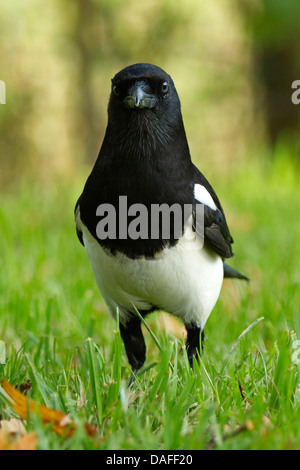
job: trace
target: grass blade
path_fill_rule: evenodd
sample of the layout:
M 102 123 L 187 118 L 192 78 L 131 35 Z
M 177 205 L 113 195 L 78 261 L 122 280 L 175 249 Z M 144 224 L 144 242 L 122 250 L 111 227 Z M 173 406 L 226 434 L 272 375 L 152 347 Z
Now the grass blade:
M 258 323 L 263 320 L 264 320 L 264 317 L 260 317 L 251 324 L 241 333 L 237 339 L 233 344 L 224 362 L 223 366 L 221 370 L 221 375 L 222 375 L 227 366 L 229 359 L 236 347 L 244 336 Z
M 89 337 L 86 341 L 87 345 L 87 350 L 89 359 L 90 381 L 91 389 L 94 397 L 97 413 L 98 421 L 101 426 L 103 413 L 102 401 L 99 388 L 99 380 L 97 372 L 97 362 L 94 341 Z

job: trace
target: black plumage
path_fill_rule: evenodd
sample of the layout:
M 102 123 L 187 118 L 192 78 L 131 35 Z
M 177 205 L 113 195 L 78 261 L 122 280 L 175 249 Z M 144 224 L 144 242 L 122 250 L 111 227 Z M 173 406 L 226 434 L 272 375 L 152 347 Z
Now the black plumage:
M 120 327 L 129 361 L 134 375 L 144 362 L 146 353 L 139 320 L 132 305 L 132 298 L 136 299 L 143 316 L 157 308 L 166 310 L 182 319 L 188 332 L 187 344 L 191 365 L 200 348 L 199 337 L 219 290 L 220 278 L 220 260 L 231 257 L 233 240 L 230 234 L 223 209 L 215 192 L 204 176 L 192 163 L 182 118 L 179 98 L 172 79 L 160 68 L 150 64 L 135 64 L 124 69 L 113 77 L 111 94 L 108 107 L 108 124 L 98 158 L 75 208 L 77 233 L 82 244 L 86 247 L 99 288 L 113 316 L 115 307 L 121 310 Z M 216 269 L 216 289 L 204 283 L 198 286 L 203 289 L 203 298 L 210 289 L 212 298 L 204 302 L 197 316 L 195 312 L 199 294 L 197 281 L 178 298 L 181 313 L 171 306 L 171 299 L 165 298 L 165 291 L 175 292 L 181 289 L 182 285 L 175 286 L 174 268 L 183 264 L 182 273 L 187 272 L 194 279 L 193 274 L 201 273 L 201 266 L 191 266 L 190 254 L 177 261 L 182 254 L 178 247 L 182 241 L 177 235 L 173 226 L 170 235 L 166 238 L 160 229 L 158 238 L 151 238 L 151 207 L 156 204 L 177 205 L 183 207 L 190 204 L 191 213 L 182 213 L 181 227 L 183 235 L 196 205 L 204 205 L 204 259 L 203 270 L 208 269 L 208 275 L 214 283 L 213 269 Z M 148 209 L 148 237 L 134 239 L 119 236 L 119 196 L 126 196 L 128 205 L 141 204 Z M 116 237 L 101 239 L 97 236 L 97 208 L 102 204 L 111 204 L 116 210 Z M 150 283 L 160 277 L 165 290 L 160 296 L 144 285 L 144 277 Z M 224 263 L 224 276 L 246 278 Z M 194 305 L 184 314 L 186 298 Z M 194 222 L 193 228 L 201 239 L 203 234 Z M 108 274 L 115 286 L 109 287 L 106 280 Z M 128 217 L 127 224 L 133 218 Z M 126 280 L 127 273 L 131 278 Z

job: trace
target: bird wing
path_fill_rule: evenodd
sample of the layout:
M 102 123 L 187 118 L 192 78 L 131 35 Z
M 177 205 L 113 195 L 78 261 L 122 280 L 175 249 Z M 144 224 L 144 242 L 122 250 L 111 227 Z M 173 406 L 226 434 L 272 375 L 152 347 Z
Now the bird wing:
M 81 230 L 79 226 L 79 213 L 80 207 L 79 202 L 80 204 L 80 198 L 79 198 L 75 206 L 74 212 L 76 225 L 76 230 L 77 236 L 81 244 L 84 246 L 83 235 Z
M 216 194 L 211 186 L 202 173 L 194 166 L 194 177 L 193 181 L 194 185 L 194 204 L 204 204 L 204 242 L 214 251 L 223 258 L 229 258 L 233 256 L 232 246 L 233 239 L 230 233 L 222 206 Z M 203 234 L 203 227 L 201 232 L 199 227 L 198 227 L 196 222 L 196 231 Z

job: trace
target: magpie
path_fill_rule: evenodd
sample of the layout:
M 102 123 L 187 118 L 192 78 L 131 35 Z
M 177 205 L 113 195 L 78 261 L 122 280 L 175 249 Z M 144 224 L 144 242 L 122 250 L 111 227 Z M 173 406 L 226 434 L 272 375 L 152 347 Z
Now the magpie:
M 146 358 L 146 348 L 137 309 L 143 317 L 156 310 L 162 310 L 182 320 L 187 332 L 186 345 L 189 363 L 193 369 L 193 358 L 198 359 L 204 338 L 204 326 L 218 299 L 224 276 L 248 280 L 245 276 L 226 264 L 224 260 L 233 256 L 232 239 L 221 204 L 214 190 L 205 177 L 192 162 L 182 117 L 180 101 L 172 79 L 164 70 L 152 64 L 138 63 L 122 69 L 112 80 L 108 109 L 108 122 L 103 142 L 98 157 L 75 207 L 76 230 L 80 241 L 86 250 L 96 282 L 109 311 L 115 320 L 118 316 L 121 335 L 131 369 L 131 384 Z M 135 236 L 130 236 L 127 230 L 137 212 L 136 208 L 162 207 L 163 203 L 168 208 L 191 208 L 180 215 L 181 232 L 175 231 L 175 216 L 170 215 L 171 230 L 166 235 L 160 226 L 154 237 L 148 226 L 151 222 L 149 214 L 144 220 L 149 231 L 138 231 L 138 220 L 135 225 Z M 127 207 L 133 208 L 129 214 L 120 205 L 120 197 L 126 197 Z M 197 222 L 195 216 L 197 207 L 202 209 L 202 224 Z M 106 230 L 99 230 L 99 222 L 103 222 L 102 228 Z M 108 218 L 109 209 L 113 210 Z

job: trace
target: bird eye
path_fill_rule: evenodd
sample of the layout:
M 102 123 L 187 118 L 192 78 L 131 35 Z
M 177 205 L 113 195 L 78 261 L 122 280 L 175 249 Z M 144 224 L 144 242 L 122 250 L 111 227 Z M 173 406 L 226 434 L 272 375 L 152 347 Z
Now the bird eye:
M 119 96 L 119 90 L 117 86 L 115 84 L 112 89 L 112 90 L 115 95 L 115 96 Z
M 163 82 L 161 88 L 162 93 L 165 93 L 163 94 L 167 93 L 167 92 L 169 88 L 169 86 L 167 82 Z

